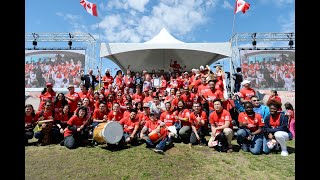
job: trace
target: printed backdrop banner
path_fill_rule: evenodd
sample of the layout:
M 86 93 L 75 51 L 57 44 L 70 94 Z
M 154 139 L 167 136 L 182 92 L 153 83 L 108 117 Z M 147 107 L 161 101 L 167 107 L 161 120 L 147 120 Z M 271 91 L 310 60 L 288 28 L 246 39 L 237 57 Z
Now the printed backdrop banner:
M 25 91 L 42 91 L 45 86 L 46 82 L 51 82 L 55 91 L 65 91 L 69 84 L 73 84 L 77 89 L 81 81 L 80 77 L 81 71 L 84 71 L 85 67 L 85 50 L 25 50 Z
M 240 50 L 240 58 L 243 78 L 251 81 L 251 87 L 258 89 L 271 89 L 287 91 L 295 91 L 295 50 Z

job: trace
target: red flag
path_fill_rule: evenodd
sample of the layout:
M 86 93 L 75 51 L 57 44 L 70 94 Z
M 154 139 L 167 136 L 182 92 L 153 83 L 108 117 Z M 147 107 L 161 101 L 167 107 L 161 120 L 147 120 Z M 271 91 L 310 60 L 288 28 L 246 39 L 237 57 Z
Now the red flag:
M 96 4 L 90 2 L 86 0 L 81 0 L 80 3 L 85 9 L 88 13 L 94 16 L 98 16 L 97 12 L 97 8 Z
M 237 13 L 241 11 L 244 13 L 249 9 L 250 6 L 251 5 L 243 0 L 236 0 L 235 13 Z

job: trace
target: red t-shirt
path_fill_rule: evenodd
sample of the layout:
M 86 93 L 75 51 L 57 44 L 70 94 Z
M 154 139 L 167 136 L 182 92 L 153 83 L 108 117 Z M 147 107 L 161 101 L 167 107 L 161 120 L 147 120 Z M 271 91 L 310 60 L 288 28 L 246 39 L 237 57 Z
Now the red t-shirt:
M 255 90 L 251 88 L 247 89 L 246 88 L 242 88 L 240 91 L 240 97 L 243 98 L 245 99 L 243 100 L 250 100 L 251 97 L 255 95 L 256 95 L 256 94 Z
M 199 129 L 200 127 L 200 123 L 197 119 L 197 117 L 200 117 L 201 119 L 200 121 L 204 120 L 202 121 L 206 122 L 207 120 L 207 116 L 205 112 L 201 110 L 199 114 L 195 114 L 195 112 L 193 112 L 190 114 L 189 121 L 191 124 L 192 125 L 196 127 L 196 129 Z
M 135 119 L 133 120 L 127 117 L 123 118 L 118 122 L 122 125 L 123 125 L 124 131 L 125 132 L 129 134 L 132 134 L 135 127 L 138 126 L 139 126 L 139 122 L 138 119 Z
M 271 116 L 270 115 L 270 119 L 269 123 L 272 128 L 276 128 L 280 126 L 280 114 L 279 114 L 274 118 Z
M 143 126 L 149 128 L 147 130 L 147 134 L 151 133 L 151 132 L 157 128 L 161 122 L 161 120 L 151 121 L 151 120 L 147 122 L 145 122 L 147 123 Z
M 248 123 L 247 127 L 251 132 L 255 132 L 258 128 L 259 127 L 263 127 L 264 125 L 264 123 L 262 121 L 262 116 L 260 114 L 256 113 L 255 113 L 252 115 L 251 116 L 246 114 L 246 112 L 241 112 L 238 117 L 238 121 L 244 123 Z
M 213 126 L 219 127 L 224 125 L 226 121 L 230 121 L 230 123 L 229 128 L 233 128 L 232 122 L 231 121 L 232 119 L 230 114 L 227 110 L 223 109 L 221 113 L 218 113 L 215 111 L 212 112 L 209 117 L 209 121 L 212 126 L 215 125 Z
M 173 126 L 176 121 L 175 116 L 177 115 L 173 112 L 170 112 L 166 111 L 162 113 L 161 112 L 160 119 L 161 121 L 165 122 L 167 127 L 172 126 Z
M 93 119 L 95 119 L 102 120 L 105 115 L 108 116 L 108 112 L 107 111 L 101 112 L 100 109 L 95 109 L 93 113 L 93 117 L 92 115 Z
M 119 112 L 117 112 L 116 116 L 115 114 L 115 119 L 116 121 L 120 121 L 123 117 L 123 113 Z M 114 116 L 113 113 L 115 111 L 110 111 L 108 114 L 108 120 L 112 120 Z
M 74 115 L 68 120 L 67 124 L 73 126 L 74 124 L 77 128 L 84 124 L 84 123 L 86 120 L 85 116 L 84 118 L 79 118 L 78 116 Z M 72 131 L 67 128 L 64 133 L 64 137 L 66 137 L 70 135 L 72 135 Z
M 223 92 L 219 90 L 216 90 L 212 91 L 211 89 L 205 93 L 204 96 L 209 103 L 207 104 L 209 104 L 209 108 L 210 110 L 214 110 L 213 100 L 214 101 L 216 99 L 221 99 L 225 98 L 223 96 Z
M 56 93 L 54 92 L 49 92 L 51 93 L 47 92 L 43 93 L 45 94 L 41 94 L 39 98 L 40 98 L 40 102 L 39 106 L 38 111 L 41 111 L 42 110 L 44 105 L 47 100 L 51 100 L 53 102 L 56 95 Z M 52 108 L 54 108 L 53 106 Z
M 179 112 L 177 111 L 179 110 L 175 111 L 175 115 L 176 113 L 178 117 L 183 118 L 188 118 L 187 121 L 181 120 L 180 119 L 181 123 L 181 126 L 191 126 L 191 123 L 189 121 L 190 114 L 190 110 L 189 109 L 185 109 Z

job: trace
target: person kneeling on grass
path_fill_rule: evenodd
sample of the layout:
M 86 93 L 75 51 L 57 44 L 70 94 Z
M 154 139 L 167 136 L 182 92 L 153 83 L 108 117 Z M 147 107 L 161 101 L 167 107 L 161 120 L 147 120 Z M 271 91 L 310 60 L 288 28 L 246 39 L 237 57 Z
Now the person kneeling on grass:
M 69 149 L 75 149 L 76 147 L 85 145 L 88 141 L 88 129 L 87 127 L 89 119 L 86 118 L 87 114 L 87 108 L 83 106 L 82 106 L 77 109 L 77 110 L 75 114 L 69 119 L 67 123 L 68 125 L 65 131 L 64 132 L 64 146 L 65 146 Z
M 132 143 L 137 142 L 137 138 L 139 126 L 139 119 L 135 116 L 137 115 L 137 111 L 136 109 L 132 109 L 130 112 L 130 115 L 131 116 L 122 118 L 119 122 L 123 127 L 124 132 L 123 135 L 121 142 L 123 144 Z
M 260 154 L 262 149 L 263 143 L 263 129 L 264 125 L 262 121 L 262 116 L 259 114 L 254 112 L 253 110 L 253 106 L 252 102 L 245 102 L 244 104 L 245 112 L 241 112 L 238 117 L 240 128 L 237 132 L 237 142 L 240 146 L 242 150 L 246 152 L 250 151 L 253 154 Z
M 165 125 L 165 123 L 160 120 L 157 120 L 156 116 L 154 113 L 150 113 L 149 115 L 150 121 L 147 121 L 140 133 L 140 138 L 145 140 L 147 148 L 154 148 L 153 150 L 157 153 L 163 153 L 166 146 L 166 144 L 168 140 L 168 131 Z
M 213 102 L 214 110 L 216 110 L 212 112 L 209 117 L 209 121 L 211 126 L 211 136 L 214 140 L 217 135 L 218 134 L 222 132 L 226 137 L 227 139 L 228 144 L 228 148 L 227 152 L 233 152 L 232 146 L 231 142 L 233 137 L 233 126 L 231 122 L 231 116 L 229 112 L 227 110 L 223 109 L 223 104 L 221 100 L 219 99 L 215 99 Z M 213 144 L 209 141 L 208 145 L 209 147 L 213 147 Z
M 270 115 L 268 115 L 264 121 L 265 126 L 264 127 L 265 138 L 263 142 L 264 144 L 264 149 L 265 153 L 269 153 L 271 149 L 277 149 L 277 145 L 273 145 L 269 142 L 274 140 L 274 138 L 279 145 L 280 145 L 281 149 L 281 156 L 288 156 L 287 146 L 286 145 L 286 141 L 291 140 L 292 138 L 292 134 L 289 130 L 288 125 L 288 118 L 285 114 L 280 112 L 281 103 L 278 101 L 273 99 L 269 99 L 267 103 L 267 107 L 268 105 L 270 110 Z

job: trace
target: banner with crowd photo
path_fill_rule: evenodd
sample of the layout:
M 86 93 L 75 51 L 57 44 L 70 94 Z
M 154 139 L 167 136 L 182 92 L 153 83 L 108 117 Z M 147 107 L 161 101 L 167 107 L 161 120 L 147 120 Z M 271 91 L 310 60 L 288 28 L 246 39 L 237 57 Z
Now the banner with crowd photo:
M 69 84 L 73 84 L 77 88 L 81 84 L 80 74 L 84 71 L 85 67 L 85 50 L 25 50 L 25 91 L 42 91 L 45 86 L 46 82 L 52 82 L 54 91 L 66 91 Z
M 272 89 L 282 91 L 295 91 L 295 50 L 240 50 L 240 56 L 241 66 L 243 78 L 251 81 L 251 86 L 256 89 Z

